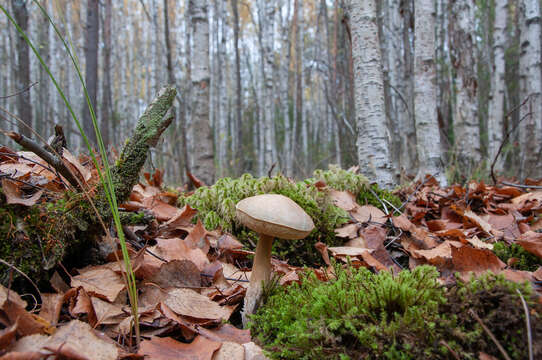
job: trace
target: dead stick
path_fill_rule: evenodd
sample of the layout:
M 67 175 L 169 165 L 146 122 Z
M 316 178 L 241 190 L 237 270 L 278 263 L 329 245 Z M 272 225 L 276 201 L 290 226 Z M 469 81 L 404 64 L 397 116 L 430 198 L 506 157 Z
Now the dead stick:
M 47 151 L 34 141 L 22 135 L 15 132 L 10 132 L 6 134 L 13 140 L 26 149 L 34 153 L 49 164 L 63 176 L 75 189 L 80 189 L 79 183 L 75 177 L 72 173 L 60 159 L 56 157 L 52 154 Z
M 511 359 L 508 355 L 505 350 L 499 342 L 491 331 L 486 326 L 482 321 L 478 315 L 471 309 L 470 308 L 469 312 L 472 317 L 477 321 L 495 344 L 503 356 L 506 360 L 511 360 Z

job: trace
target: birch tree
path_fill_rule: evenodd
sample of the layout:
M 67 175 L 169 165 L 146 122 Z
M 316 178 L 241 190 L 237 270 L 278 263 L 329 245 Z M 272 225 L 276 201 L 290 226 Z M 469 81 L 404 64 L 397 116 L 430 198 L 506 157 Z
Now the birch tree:
M 30 86 L 30 70 L 29 49 L 23 37 L 17 31 L 16 36 L 16 46 L 17 62 L 15 75 L 16 79 L 15 84 L 15 90 L 18 92 L 24 90 Z M 31 136 L 32 118 L 32 107 L 29 88 L 17 96 L 17 113 L 22 122 L 18 125 L 19 133 L 29 137 Z M 25 0 L 12 0 L 11 3 L 15 20 L 21 28 L 23 32 L 28 33 L 28 23 L 29 15 Z
M 394 171 L 390 154 L 390 142 L 385 110 L 384 89 L 382 69 L 382 63 L 376 15 L 376 0 L 368 0 L 366 1 L 351 1 L 349 12 L 349 22 L 351 27 L 354 70 L 356 121 L 358 131 L 357 146 L 360 171 L 381 186 L 391 186 L 395 184 Z
M 242 124 L 242 96 L 241 73 L 240 59 L 239 36 L 240 28 L 239 23 L 238 0 L 231 0 L 231 4 L 233 15 L 234 41 L 235 61 L 235 116 L 236 129 L 237 131 L 233 136 L 235 144 L 235 156 L 234 156 L 236 167 L 236 173 L 240 174 L 242 170 L 242 141 L 243 137 Z
M 477 97 L 476 52 L 475 38 L 476 33 L 475 4 L 472 0 L 456 0 L 451 5 L 450 34 L 452 63 L 456 73 L 456 100 L 454 106 L 454 145 L 458 163 L 463 173 L 470 174 L 479 163 L 481 159 Z
M 98 53 L 99 31 L 99 0 L 87 0 L 87 7 L 86 27 L 85 36 L 85 82 L 88 93 L 90 104 L 96 113 L 98 74 Z M 83 129 L 91 144 L 96 145 L 97 141 L 89 108 L 85 102 L 83 109 Z
M 542 142 L 542 104 L 541 51 L 541 21 L 540 2 L 537 0 L 521 0 L 520 14 L 521 30 L 520 81 L 520 91 L 523 98 L 530 97 L 526 106 L 522 106 L 520 110 L 520 120 L 521 168 L 521 176 L 526 177 L 538 177 L 542 176 L 541 146 Z
M 207 0 L 190 0 L 189 3 L 193 36 L 192 68 L 191 73 L 193 101 L 192 106 L 192 118 L 191 135 L 193 143 L 192 156 L 192 172 L 205 183 L 209 185 L 213 183 L 215 174 L 212 136 L 209 119 L 210 82 L 209 63 L 209 39 L 208 6 Z
M 503 127 L 505 104 L 505 93 L 506 89 L 505 78 L 505 57 L 506 35 L 506 27 L 508 11 L 508 0 L 495 0 L 495 19 L 493 29 L 493 58 L 494 56 L 493 70 L 491 76 L 491 89 L 488 112 L 488 147 L 489 163 L 493 161 L 503 140 Z M 495 170 L 502 171 L 503 157 L 500 156 L 496 164 Z
M 442 186 L 446 186 L 446 179 L 442 165 L 440 139 L 437 117 L 436 77 L 435 56 L 435 4 L 433 0 L 416 0 L 415 5 L 415 97 L 414 103 L 418 162 L 418 178 L 422 178 L 426 174 L 432 175 L 440 182 Z

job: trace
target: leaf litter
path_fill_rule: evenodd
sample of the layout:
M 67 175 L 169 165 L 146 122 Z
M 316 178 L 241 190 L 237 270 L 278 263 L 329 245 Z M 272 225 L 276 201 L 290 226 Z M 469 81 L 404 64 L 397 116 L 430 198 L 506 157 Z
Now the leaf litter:
M 127 211 L 150 211 L 157 221 L 146 227 L 131 227 L 145 242 L 143 249 L 129 248 L 139 285 L 139 313 L 143 339 L 138 349 L 134 349 L 131 328 L 133 320 L 122 275 L 123 267 L 114 262 L 79 269 L 65 281 L 57 272 L 51 279 L 51 288 L 56 292 L 40 294 L 40 300 L 25 301 L 15 292 L 0 285 L 0 359 L 43 359 L 53 356 L 68 359 L 96 359 L 141 358 L 164 359 L 182 358 L 199 359 L 238 359 L 265 358 L 259 347 L 251 341 L 250 331 L 238 328 L 228 323 L 239 324 L 239 312 L 250 276 L 249 262 L 252 255 L 232 234 L 206 230 L 200 222 L 192 223 L 197 211 L 187 206 L 176 208 L 176 194 L 162 189 L 162 173 L 158 171 L 154 175 L 144 174 L 147 182 L 135 185 L 128 202 L 119 206 Z M 530 253 L 542 259 L 542 191 L 527 192 L 510 186 L 497 187 L 478 182 L 441 188 L 432 178 L 399 190 L 397 194 L 406 200 L 400 212 L 386 213 L 373 206 L 358 204 L 351 193 L 326 188 L 325 183 L 317 189 L 329 192 L 334 204 L 349 213 L 351 221 L 335 230 L 336 237 L 344 239 L 343 246 L 328 247 L 322 243 L 315 244 L 322 257 L 323 267 L 299 268 L 274 258 L 272 264 L 274 272 L 281 276 L 280 285 L 299 281 L 302 272 L 313 271 L 319 279 L 325 279 L 332 274 L 330 258 L 379 271 L 397 271 L 425 264 L 433 265 L 440 271 L 442 282 L 448 282 L 456 272 L 466 278 L 472 274 L 479 275 L 489 270 L 513 281 L 542 281 L 542 266 L 534 272 L 515 270 L 502 261 L 492 252 L 493 244 L 499 241 L 519 245 Z M 19 154 L 5 148 L 0 161 L 3 191 L 9 203 L 30 206 L 48 200 L 49 191 L 60 193 L 66 190 L 57 174 L 47 170 L 33 154 Z M 89 162 L 65 152 L 64 159 L 82 180 L 97 183 L 96 174 Z

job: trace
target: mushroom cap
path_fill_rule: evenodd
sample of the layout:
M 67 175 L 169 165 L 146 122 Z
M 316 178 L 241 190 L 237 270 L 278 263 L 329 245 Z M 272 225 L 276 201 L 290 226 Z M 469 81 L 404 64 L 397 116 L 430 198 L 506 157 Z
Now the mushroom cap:
M 236 215 L 238 220 L 244 225 L 257 233 L 284 239 L 304 239 L 314 228 L 314 224 L 311 218 L 299 205 L 289 198 L 285 196 L 277 194 L 264 194 L 242 199 L 236 206 Z

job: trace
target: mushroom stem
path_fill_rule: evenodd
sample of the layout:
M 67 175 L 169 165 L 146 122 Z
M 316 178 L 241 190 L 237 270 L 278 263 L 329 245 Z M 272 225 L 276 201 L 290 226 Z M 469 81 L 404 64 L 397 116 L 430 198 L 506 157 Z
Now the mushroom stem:
M 261 284 L 262 280 L 264 283 L 269 280 L 271 272 L 271 253 L 272 247 L 273 237 L 268 235 L 260 234 L 260 238 L 257 245 L 254 259 L 252 272 L 250 280 L 250 285 L 257 284 Z
M 248 320 L 247 316 L 255 313 L 259 306 L 261 301 L 263 290 L 263 284 L 269 281 L 271 273 L 271 253 L 273 237 L 265 234 L 260 234 L 260 238 L 257 245 L 253 265 L 249 286 L 246 293 L 244 303 L 244 307 L 241 313 L 243 325 L 246 328 Z

